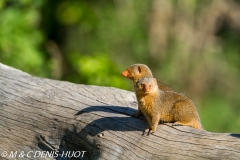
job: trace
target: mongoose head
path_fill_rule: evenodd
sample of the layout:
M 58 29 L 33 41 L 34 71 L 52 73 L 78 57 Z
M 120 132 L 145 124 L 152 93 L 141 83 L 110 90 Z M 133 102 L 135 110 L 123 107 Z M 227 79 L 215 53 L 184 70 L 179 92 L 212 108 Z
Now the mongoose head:
M 152 77 L 152 73 L 150 69 L 148 68 L 149 67 L 143 64 L 134 64 L 132 65 L 121 73 L 123 77 L 124 76 L 125 77 L 133 80 L 136 81 L 140 78 L 147 77 Z
M 157 80 L 154 78 L 148 77 L 144 77 L 146 78 L 141 78 L 137 81 L 136 85 L 136 89 L 137 93 L 145 94 L 154 93 L 158 90 Z

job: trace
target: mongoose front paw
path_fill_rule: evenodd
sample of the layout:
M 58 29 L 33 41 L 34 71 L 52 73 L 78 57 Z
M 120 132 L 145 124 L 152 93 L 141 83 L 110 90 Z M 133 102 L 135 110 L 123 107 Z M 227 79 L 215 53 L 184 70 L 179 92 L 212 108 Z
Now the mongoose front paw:
M 155 130 L 153 130 L 148 128 L 146 129 L 145 129 L 142 135 L 144 135 L 144 133 L 147 133 L 147 137 L 148 136 L 151 134 L 155 133 Z
M 146 127 L 145 132 L 149 132 L 150 130 L 151 129 L 147 128 Z
M 149 134 L 150 132 L 151 134 L 156 132 L 154 131 L 156 130 L 150 130 Z

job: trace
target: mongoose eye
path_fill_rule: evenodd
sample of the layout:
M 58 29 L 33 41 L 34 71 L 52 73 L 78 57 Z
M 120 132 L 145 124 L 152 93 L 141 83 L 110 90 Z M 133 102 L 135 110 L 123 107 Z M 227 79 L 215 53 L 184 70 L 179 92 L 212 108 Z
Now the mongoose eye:
M 141 88 L 145 88 L 145 85 L 143 84 L 141 84 Z

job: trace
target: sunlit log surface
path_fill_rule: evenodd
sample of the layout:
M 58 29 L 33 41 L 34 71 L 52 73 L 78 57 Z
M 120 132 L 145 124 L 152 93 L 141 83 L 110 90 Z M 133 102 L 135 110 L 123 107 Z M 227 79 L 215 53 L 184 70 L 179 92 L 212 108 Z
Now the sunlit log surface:
M 198 130 L 184 126 L 173 126 L 170 124 L 160 124 L 157 129 L 156 133 L 148 135 L 142 133 L 146 126 L 146 122 L 139 118 L 134 118 L 130 116 L 137 111 L 137 103 L 134 93 L 116 88 L 77 84 L 35 77 L 2 64 L 0 64 L 0 155 L 0 159 L 44 159 L 70 159 L 71 154 L 66 153 L 75 153 L 75 158 L 80 159 L 105 159 L 109 160 L 120 159 L 132 160 L 147 159 L 151 160 L 158 159 L 240 159 L 240 135 L 228 133 L 214 133 Z M 52 153 L 52 155 L 47 155 L 47 153 Z

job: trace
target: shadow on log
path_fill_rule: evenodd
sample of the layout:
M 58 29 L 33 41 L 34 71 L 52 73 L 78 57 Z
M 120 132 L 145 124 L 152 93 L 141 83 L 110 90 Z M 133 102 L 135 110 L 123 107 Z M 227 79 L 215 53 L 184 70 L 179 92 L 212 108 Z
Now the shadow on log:
M 0 64 L 0 150 L 1 159 L 55 159 L 59 160 L 74 159 L 121 159 L 132 160 L 147 159 L 151 160 L 156 159 L 240 159 L 240 135 L 228 133 L 214 133 L 197 130 L 193 128 L 185 126 L 172 126 L 172 124 L 160 124 L 154 134 L 147 135 L 143 135 L 143 131 L 147 125 L 142 119 L 130 117 L 137 111 L 137 103 L 134 93 L 116 88 L 76 84 L 65 82 L 34 77 L 25 73 L 7 66 Z

